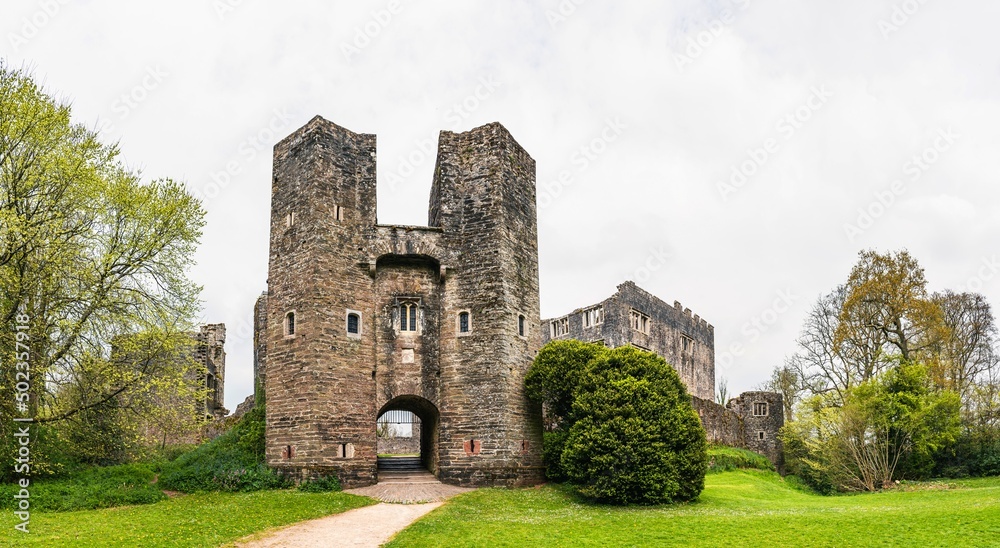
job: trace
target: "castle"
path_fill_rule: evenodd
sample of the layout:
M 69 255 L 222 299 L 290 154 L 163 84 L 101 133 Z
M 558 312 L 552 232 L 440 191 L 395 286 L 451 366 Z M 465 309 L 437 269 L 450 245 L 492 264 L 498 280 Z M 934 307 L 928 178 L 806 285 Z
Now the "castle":
M 275 146 L 271 201 L 268 288 L 255 305 L 255 374 L 267 397 L 266 459 L 269 465 L 298 480 L 336 473 L 345 487 L 373 484 L 378 478 L 376 420 L 390 412 L 409 411 L 419 418 L 421 463 L 445 483 L 474 486 L 535 484 L 543 479 L 541 408 L 526 399 L 523 379 L 543 341 L 564 336 L 603 341 L 610 346 L 632 344 L 660 353 L 679 369 L 712 440 L 747 446 L 753 437 L 765 451 L 777 430 L 768 423 L 764 431 L 742 410 L 714 405 L 714 331 L 708 323 L 627 283 L 611 299 L 568 316 L 544 322 L 540 320 L 535 179 L 535 162 L 502 126 L 495 122 L 463 133 L 441 132 L 430 198 L 428 226 L 384 225 L 376 220 L 376 136 L 354 133 L 317 116 Z M 781 411 L 780 395 L 761 395 L 746 400 L 755 411 Z
M 275 146 L 271 209 L 271 230 L 268 284 L 257 354 L 263 357 L 263 382 L 267 399 L 267 464 L 298 478 L 336 473 L 347 488 L 377 481 L 376 419 L 390 410 L 410 411 L 420 418 L 422 463 L 442 481 L 464 485 L 520 485 L 542 481 L 540 408 L 526 399 L 523 379 L 541 343 L 538 285 L 535 162 L 500 124 L 493 123 L 464 133 L 441 132 L 427 227 L 380 225 L 376 218 L 375 135 L 356 134 L 318 116 Z

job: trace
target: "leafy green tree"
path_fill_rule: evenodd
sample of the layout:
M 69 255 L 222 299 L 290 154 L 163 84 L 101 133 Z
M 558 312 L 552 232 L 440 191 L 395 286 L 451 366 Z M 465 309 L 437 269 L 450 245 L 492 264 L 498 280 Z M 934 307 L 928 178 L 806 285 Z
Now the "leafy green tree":
M 12 357 L 16 344 L 14 326 L 18 319 L 27 319 L 27 341 L 31 382 L 30 411 L 39 423 L 59 423 L 102 409 L 125 405 L 157 379 L 158 368 L 143 366 L 152 359 L 174 351 L 197 313 L 199 288 L 186 277 L 204 223 L 202 205 L 178 183 L 168 180 L 144 182 L 119 159 L 117 146 L 102 144 L 97 133 L 71 121 L 70 107 L 41 90 L 28 74 L 0 63 L 0 323 L 0 354 Z M 137 333 L 155 334 L 156 345 L 136 349 L 131 363 L 110 361 L 113 341 Z M 16 386 L 13 367 L 0 372 L 0 393 L 12 394 Z M 10 398 L 1 398 L 2 415 L 15 414 Z M 9 452 L 9 422 L 4 420 L 0 432 Z M 99 375 L 90 369 L 101 363 Z
M 955 442 L 961 431 L 959 398 L 955 392 L 933 391 L 925 365 L 899 362 L 895 367 L 849 390 L 843 402 L 837 402 L 829 394 L 811 397 L 800 409 L 800 419 L 788 425 L 782 433 L 791 470 L 822 490 L 832 486 L 840 490 L 861 490 L 874 491 L 890 486 L 895 479 L 925 477 L 934 467 L 933 455 L 943 447 Z
M 655 504 L 692 500 L 702 492 L 707 465 L 707 448 L 706 435 L 682 381 L 676 371 L 656 354 L 629 347 L 622 347 L 602 353 L 592 360 L 576 391 L 571 413 L 573 422 L 561 457 L 561 465 L 572 482 L 578 485 L 582 494 L 601 501 L 619 504 Z

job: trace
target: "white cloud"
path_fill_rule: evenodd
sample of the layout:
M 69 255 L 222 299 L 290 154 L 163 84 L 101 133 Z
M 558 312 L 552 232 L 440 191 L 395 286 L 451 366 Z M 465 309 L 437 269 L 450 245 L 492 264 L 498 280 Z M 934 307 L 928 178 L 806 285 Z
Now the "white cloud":
M 401 161 L 456 121 L 453 106 L 474 94 L 485 77 L 502 83 L 459 121 L 459 130 L 499 119 L 537 161 L 539 183 L 550 182 L 573 165 L 573 152 L 597 136 L 608 119 L 619 117 L 627 129 L 539 214 L 543 315 L 556 315 L 611 294 L 616 283 L 640 268 L 652 249 L 669 249 L 671 261 L 640 284 L 669 302 L 677 299 L 715 325 L 717 352 L 741 343 L 746 349 L 724 373 L 735 391 L 752 387 L 792 350 L 802 319 L 815 297 L 844 280 L 860 248 L 909 248 L 924 265 L 934 287 L 963 285 L 996 250 L 1000 189 L 995 185 L 1000 107 L 996 94 L 1000 56 L 991 40 L 1000 6 L 985 1 L 956 4 L 928 1 L 886 40 L 878 23 L 892 14 L 896 2 L 774 3 L 734 1 L 621 4 L 583 2 L 553 29 L 546 14 L 571 0 L 533 2 L 406 2 L 382 25 L 389 2 L 240 2 L 220 19 L 213 2 L 181 1 L 153 6 L 96 0 L 67 3 L 16 50 L 10 39 L 47 3 L 26 1 L 3 6 L 0 53 L 14 64 L 28 63 L 49 87 L 71 97 L 80 122 L 112 121 L 108 139 L 120 139 L 125 157 L 150 177 L 172 176 L 202 191 L 236 162 L 223 190 L 207 202 L 208 224 L 193 275 L 205 288 L 204 320 L 229 324 L 227 404 L 231 409 L 251 391 L 251 338 L 239 334 L 266 279 L 271 144 L 316 114 L 379 138 L 379 220 L 423 225 L 433 159 L 402 169 Z M 910 160 L 932 143 L 936 131 L 951 127 L 962 137 L 860 236 L 851 242 L 842 229 L 899 177 Z M 716 186 L 769 137 L 782 145 L 737 192 L 723 202 Z M 814 86 L 826 86 L 834 95 L 787 139 L 775 124 L 804 104 Z M 742 326 L 769 308 L 777 292 L 789 289 L 799 297 L 766 331 L 749 341 Z M 736 15 L 688 65 L 679 70 L 674 55 L 729 8 Z M 124 115 L 115 103 L 158 67 L 168 74 Z M 288 110 L 291 121 L 258 148 L 249 140 L 274 124 L 274 109 Z M 349 63 L 342 48 L 375 23 L 379 30 Z M 981 290 L 995 303 L 1000 302 L 1000 278 L 981 281 Z M 387 178 L 406 172 L 394 189 Z

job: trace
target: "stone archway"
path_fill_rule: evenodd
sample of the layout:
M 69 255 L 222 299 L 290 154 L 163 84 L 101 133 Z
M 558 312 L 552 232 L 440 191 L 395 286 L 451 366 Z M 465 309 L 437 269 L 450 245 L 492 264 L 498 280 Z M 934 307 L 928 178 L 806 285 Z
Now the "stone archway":
M 387 413 L 391 411 L 407 411 L 413 413 L 419 420 L 420 425 L 419 432 L 420 461 L 424 468 L 437 476 L 439 458 L 438 453 L 438 434 L 440 418 L 437 407 L 430 401 L 422 397 L 414 395 L 402 395 L 392 399 L 383 406 L 376 415 L 376 423 Z

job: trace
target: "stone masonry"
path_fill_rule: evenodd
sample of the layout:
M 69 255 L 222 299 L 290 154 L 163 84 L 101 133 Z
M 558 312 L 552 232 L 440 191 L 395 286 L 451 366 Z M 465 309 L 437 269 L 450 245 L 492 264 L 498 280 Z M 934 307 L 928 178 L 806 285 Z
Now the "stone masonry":
M 275 146 L 271 209 L 271 237 L 267 295 L 257 303 L 267 314 L 255 314 L 259 338 L 255 358 L 267 398 L 266 458 L 270 466 L 296 478 L 336 474 L 346 488 L 376 483 L 376 419 L 389 410 L 409 410 L 421 419 L 421 460 L 435 476 L 446 483 L 471 486 L 532 484 L 542 480 L 540 408 L 526 400 L 523 378 L 543 340 L 539 314 L 535 163 L 501 124 L 494 123 L 463 133 L 441 132 L 430 200 L 428 227 L 379 224 L 376 218 L 375 135 L 357 134 L 317 117 Z
M 225 363 L 226 356 L 224 347 L 226 338 L 226 331 L 225 324 L 209 324 L 200 326 L 199 331 L 192 334 L 195 342 L 193 359 L 205 368 L 205 386 L 210 392 L 204 406 L 204 414 L 209 419 L 221 419 L 229 413 L 224 406 Z

